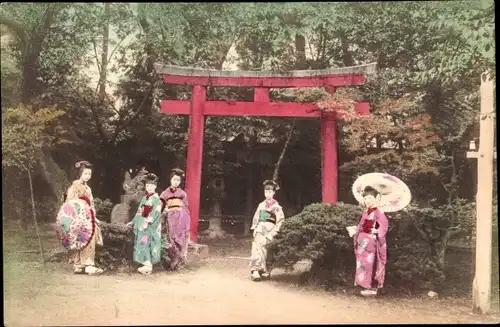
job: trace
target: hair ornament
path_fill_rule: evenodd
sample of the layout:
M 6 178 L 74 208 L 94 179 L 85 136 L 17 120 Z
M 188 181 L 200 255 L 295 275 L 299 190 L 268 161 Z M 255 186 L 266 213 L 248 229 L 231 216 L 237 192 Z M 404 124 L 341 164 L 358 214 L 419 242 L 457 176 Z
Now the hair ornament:
M 273 180 L 267 180 L 263 182 L 263 185 L 264 187 L 269 185 L 273 187 L 275 191 L 278 191 L 280 188 L 278 184 Z

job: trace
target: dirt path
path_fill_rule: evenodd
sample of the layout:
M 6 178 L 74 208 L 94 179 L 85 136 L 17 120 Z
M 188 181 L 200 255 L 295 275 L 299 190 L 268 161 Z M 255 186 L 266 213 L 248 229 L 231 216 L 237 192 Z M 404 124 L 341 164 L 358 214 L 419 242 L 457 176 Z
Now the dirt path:
M 227 324 L 324 323 L 489 323 L 499 322 L 498 317 L 481 317 L 468 314 L 469 308 L 461 306 L 454 306 L 444 300 L 413 300 L 367 299 L 312 290 L 277 281 L 256 283 L 249 280 L 245 260 L 224 258 L 215 253 L 210 260 L 199 263 L 198 267 L 182 273 L 159 272 L 147 277 L 134 274 L 121 274 L 97 276 L 72 275 L 68 267 L 58 264 L 49 264 L 44 270 L 28 260 L 19 260 L 20 252 L 6 252 L 4 266 L 5 285 L 4 296 L 5 326 L 76 325 Z M 36 260 L 36 254 L 23 254 L 24 259 L 31 257 Z M 282 273 L 276 271 L 277 280 Z

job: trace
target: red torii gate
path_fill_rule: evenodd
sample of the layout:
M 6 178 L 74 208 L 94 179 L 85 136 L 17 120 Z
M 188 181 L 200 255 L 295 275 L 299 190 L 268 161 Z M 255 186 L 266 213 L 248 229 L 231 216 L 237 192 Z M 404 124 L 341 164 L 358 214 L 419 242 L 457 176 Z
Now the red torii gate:
M 191 213 L 191 240 L 196 243 L 198 232 L 198 222 L 200 210 L 200 199 L 203 145 L 205 116 L 256 116 L 281 117 L 321 118 L 322 184 L 322 203 L 335 204 L 337 201 L 338 166 L 337 161 L 336 113 L 323 113 L 312 103 L 271 102 L 269 98 L 269 88 L 311 87 L 325 87 L 330 92 L 335 92 L 336 87 L 360 85 L 365 84 L 365 74 L 375 70 L 375 64 L 357 66 L 322 70 L 293 71 L 285 72 L 227 71 L 210 70 L 172 66 L 155 65 L 157 73 L 162 75 L 165 84 L 192 85 L 192 101 L 174 100 L 162 100 L 160 112 L 170 114 L 190 115 L 186 171 L 186 191 L 189 197 Z M 206 101 L 206 86 L 235 86 L 254 87 L 254 102 Z M 360 115 L 369 115 L 369 103 L 365 102 L 356 103 L 355 110 Z

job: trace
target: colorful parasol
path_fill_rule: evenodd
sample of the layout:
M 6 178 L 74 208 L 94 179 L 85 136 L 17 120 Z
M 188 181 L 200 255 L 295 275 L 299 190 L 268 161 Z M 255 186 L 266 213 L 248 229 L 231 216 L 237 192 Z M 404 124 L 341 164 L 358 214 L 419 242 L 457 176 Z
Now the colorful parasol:
M 66 201 L 61 207 L 57 216 L 56 225 L 56 233 L 63 246 L 68 250 L 79 250 L 85 247 L 91 239 L 95 231 L 95 221 L 91 212 L 91 208 L 86 201 L 79 199 Z
M 401 210 L 409 204 L 411 200 L 411 193 L 407 185 L 398 178 L 386 173 L 371 173 L 359 176 L 354 183 L 352 189 L 354 196 L 358 202 L 363 202 L 362 192 L 366 186 L 371 186 L 381 194 L 381 198 L 378 207 L 386 212 L 393 212 Z

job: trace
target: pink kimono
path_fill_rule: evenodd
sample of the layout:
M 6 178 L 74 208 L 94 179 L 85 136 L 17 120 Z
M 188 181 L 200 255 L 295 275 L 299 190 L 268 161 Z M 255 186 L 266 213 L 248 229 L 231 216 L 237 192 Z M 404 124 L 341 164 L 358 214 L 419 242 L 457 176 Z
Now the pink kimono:
M 385 267 L 387 260 L 386 234 L 388 230 L 388 220 L 384 213 L 376 208 L 371 208 L 363 213 L 354 238 L 354 247 L 356 258 L 355 286 L 360 286 L 366 289 L 375 289 L 383 287 L 385 276 Z M 373 233 L 373 228 L 377 229 L 378 233 Z

